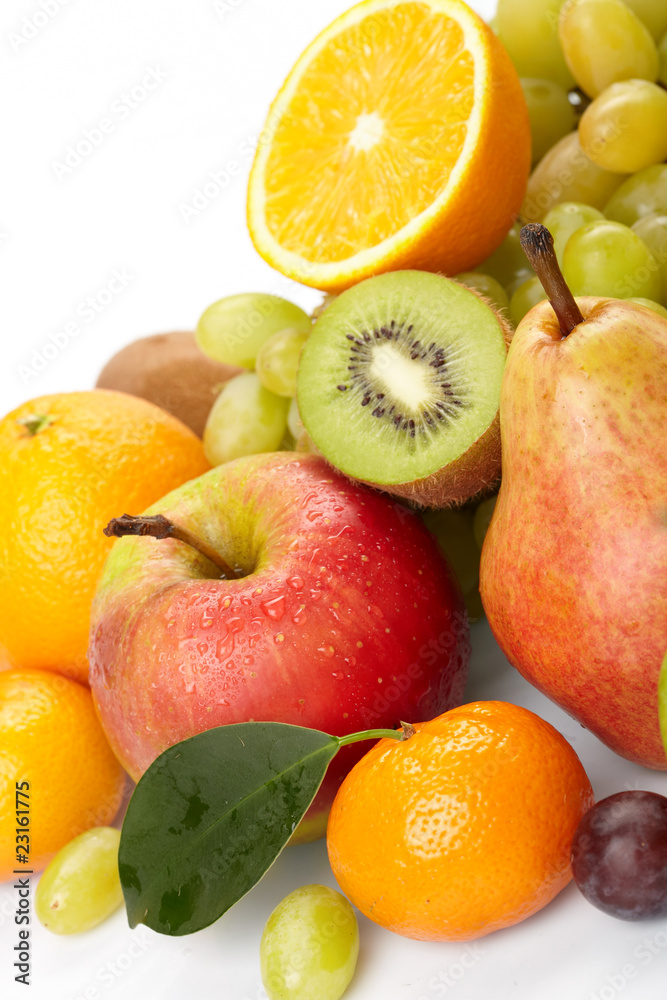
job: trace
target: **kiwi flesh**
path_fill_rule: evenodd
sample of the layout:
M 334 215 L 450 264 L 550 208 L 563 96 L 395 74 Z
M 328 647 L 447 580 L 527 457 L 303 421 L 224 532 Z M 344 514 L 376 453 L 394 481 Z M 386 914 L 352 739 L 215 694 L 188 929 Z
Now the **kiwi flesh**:
M 179 419 L 201 437 L 212 405 L 223 384 L 244 369 L 212 360 L 202 353 L 197 344 L 193 332 L 174 332 L 144 337 L 129 344 L 110 359 L 101 372 L 96 383 L 97 388 L 113 389 L 138 396 L 156 404 Z
M 301 354 L 297 384 L 298 407 L 306 432 L 326 459 L 345 474 L 421 506 L 444 507 L 465 502 L 498 481 L 501 462 L 498 408 L 501 382 L 512 327 L 475 291 L 441 275 L 417 271 L 397 271 L 369 278 L 339 295 L 320 316 Z

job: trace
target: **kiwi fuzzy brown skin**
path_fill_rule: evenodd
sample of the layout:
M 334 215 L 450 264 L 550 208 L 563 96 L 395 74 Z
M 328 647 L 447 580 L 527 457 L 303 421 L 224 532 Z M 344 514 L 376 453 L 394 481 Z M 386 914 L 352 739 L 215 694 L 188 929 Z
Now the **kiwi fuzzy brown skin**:
M 173 332 L 144 337 L 129 344 L 110 359 L 100 373 L 95 387 L 120 391 L 143 398 L 157 405 L 179 419 L 202 438 L 208 414 L 222 385 L 244 369 L 216 362 L 202 353 L 192 332 Z
M 474 499 L 480 499 L 492 492 L 498 486 L 501 475 L 501 447 L 499 413 L 482 435 L 456 460 L 437 472 L 420 479 L 400 484 L 379 484 L 366 480 L 357 480 L 380 491 L 404 500 L 413 508 L 429 508 L 440 509 L 464 504 Z M 494 312 L 501 326 L 507 351 L 514 333 L 514 327 L 506 316 L 490 299 L 471 287 L 455 282 L 482 301 Z M 296 443 L 296 450 L 321 453 L 305 430 Z

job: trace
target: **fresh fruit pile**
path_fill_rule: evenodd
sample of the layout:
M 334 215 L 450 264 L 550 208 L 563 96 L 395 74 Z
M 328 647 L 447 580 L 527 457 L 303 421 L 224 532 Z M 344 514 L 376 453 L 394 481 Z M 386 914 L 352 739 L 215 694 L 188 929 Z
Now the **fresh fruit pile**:
M 542 909 L 574 878 L 586 899 L 616 917 L 635 919 L 667 913 L 667 798 L 650 792 L 624 792 L 598 803 L 577 754 L 554 728 L 528 710 L 496 700 L 461 706 L 470 655 L 469 623 L 485 613 L 501 648 L 520 672 L 618 753 L 645 766 L 667 771 L 667 162 L 667 4 L 634 0 L 500 0 L 493 31 L 461 0 L 365 0 L 331 24 L 299 58 L 271 108 L 250 177 L 247 224 L 258 251 L 284 274 L 329 293 L 312 316 L 282 297 L 261 292 L 226 295 L 203 311 L 195 332 L 144 337 L 113 357 L 90 392 L 35 398 L 0 421 L 0 607 L 0 817 L 3 877 L 18 863 L 45 869 L 36 898 L 37 917 L 56 934 L 92 929 L 125 900 L 128 919 L 169 935 L 192 933 L 214 922 L 256 884 L 285 846 L 326 836 L 332 871 L 349 900 L 325 886 L 298 887 L 268 917 L 259 955 L 269 1000 L 339 1000 L 354 975 L 360 932 L 351 903 L 383 928 L 424 940 L 470 940 L 516 924 Z M 137 783 L 120 833 L 108 827 L 121 804 L 125 769 Z M 41 788 L 25 834 L 15 790 Z

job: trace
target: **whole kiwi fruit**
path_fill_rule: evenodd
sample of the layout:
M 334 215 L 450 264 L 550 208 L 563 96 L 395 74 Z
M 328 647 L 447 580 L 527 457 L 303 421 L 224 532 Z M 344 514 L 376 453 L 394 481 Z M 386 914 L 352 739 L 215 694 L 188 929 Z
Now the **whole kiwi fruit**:
M 209 412 L 222 385 L 244 369 L 214 361 L 203 354 L 197 345 L 193 332 L 173 332 L 153 335 L 138 339 L 123 348 L 108 361 L 97 379 L 96 387 L 120 391 L 143 398 L 159 406 L 179 419 L 201 437 Z

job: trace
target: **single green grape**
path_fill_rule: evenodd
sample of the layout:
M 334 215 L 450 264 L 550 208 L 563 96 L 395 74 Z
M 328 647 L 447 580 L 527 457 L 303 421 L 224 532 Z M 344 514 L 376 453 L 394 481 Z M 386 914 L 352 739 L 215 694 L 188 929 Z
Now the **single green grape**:
M 204 452 L 209 462 L 215 466 L 239 457 L 279 450 L 287 428 L 288 399 L 276 395 L 265 388 L 255 373 L 244 373 L 234 377 L 227 382 L 213 405 L 207 420 L 203 436 Z
M 577 83 L 588 96 L 595 98 L 612 83 L 630 79 L 642 79 L 655 82 L 658 76 L 659 62 L 655 41 L 646 27 L 622 0 L 568 0 L 561 13 L 558 32 L 566 62 Z
M 108 827 L 97 827 L 89 830 L 76 837 L 58 852 L 42 874 L 35 893 L 35 912 L 41 923 L 55 934 L 73 934 L 89 930 L 107 919 L 123 902 L 123 894 L 118 870 L 118 853 L 121 831 Z
M 457 509 L 450 508 L 441 510 L 427 510 L 420 515 L 424 524 L 437 540 L 438 547 L 449 563 L 460 585 L 470 620 L 475 620 L 480 617 L 479 588 L 479 571 L 480 555 L 473 531 L 473 512 L 467 508 Z
M 526 101 L 529 113 L 532 141 L 532 161 L 534 165 L 561 139 L 576 127 L 576 114 L 565 89 L 559 84 L 551 80 L 523 76 L 520 81 Z
M 630 8 L 648 29 L 655 40 L 659 41 L 667 30 L 667 0 L 624 0 L 625 4 Z
M 540 302 L 544 301 L 548 298 L 539 279 L 536 275 L 535 277 L 530 278 L 518 287 L 512 296 L 510 303 L 510 318 L 515 327 L 516 327 L 532 308 Z
M 557 30 L 559 13 L 564 0 L 498 0 L 496 19 L 499 37 L 505 46 L 520 77 L 535 77 L 553 80 L 568 89 L 572 86 L 573 78 L 567 67 L 559 42 Z
M 210 357 L 217 361 L 250 369 L 254 369 L 258 351 L 266 340 L 274 334 L 289 327 L 299 332 L 310 333 L 312 322 L 309 316 L 296 305 L 278 296 L 262 293 L 243 293 L 224 298 L 214 303 L 205 310 L 197 324 L 196 339 L 201 350 Z
M 667 309 L 659 303 L 648 299 L 638 297 L 627 300 L 642 305 L 664 317 L 667 318 Z
M 667 164 L 658 164 L 646 168 L 626 179 L 610 198 L 603 210 L 608 218 L 632 227 L 638 220 L 650 214 L 667 214 Z
M 478 505 L 473 518 L 473 531 L 476 542 L 480 551 L 481 552 L 491 519 L 493 515 L 497 500 L 497 494 L 480 501 Z
M 660 64 L 659 75 L 658 79 L 661 84 L 667 86 L 667 33 L 665 33 L 661 39 L 658 47 L 658 51 Z
M 629 80 L 610 85 L 586 108 L 579 125 L 579 136 L 583 151 L 591 160 L 605 169 L 620 173 L 634 173 L 664 160 L 667 155 L 667 92 L 656 84 L 643 80 Z
M 303 346 L 308 338 L 308 334 L 291 329 L 286 329 L 272 335 L 262 346 L 257 354 L 256 365 L 256 373 L 265 387 L 275 394 L 291 398 L 296 395 L 296 382 L 299 357 Z
M 602 210 L 618 187 L 624 182 L 624 176 L 601 168 L 587 157 L 581 148 L 578 132 L 574 131 L 560 141 L 546 154 L 531 174 L 521 212 L 526 221 L 540 222 L 551 209 L 564 202 L 583 203 Z
M 492 304 L 499 310 L 503 310 L 507 313 L 509 305 L 509 299 L 503 287 L 496 279 L 489 275 L 479 272 L 464 272 L 455 276 L 455 280 L 477 291 L 491 301 Z
M 578 229 L 590 222 L 603 219 L 603 214 L 598 210 L 582 203 L 572 202 L 564 202 L 551 209 L 543 219 L 543 223 L 551 233 L 554 241 L 554 248 L 558 261 L 562 265 L 562 257 L 564 248 L 570 236 Z
M 294 891 L 284 898 L 272 912 L 265 926 L 260 943 L 260 965 L 262 981 L 269 1000 L 339 1000 L 347 988 L 354 974 L 359 950 L 359 934 L 356 916 L 348 900 L 337 891 L 323 885 L 306 885 Z
M 523 281 L 534 273 L 529 264 L 520 242 L 520 228 L 515 225 L 510 230 L 502 243 L 493 254 L 482 263 L 478 265 L 477 271 L 492 277 L 505 289 Z
M 625 299 L 635 297 L 660 300 L 661 284 L 658 264 L 648 248 L 632 229 L 619 223 L 607 220 L 590 223 L 579 229 L 571 236 L 565 247 L 563 258 L 563 274 L 574 296 L 590 295 Z
M 662 289 L 660 301 L 667 306 L 667 215 L 651 214 L 640 219 L 632 227 L 633 231 L 639 236 L 648 247 L 658 263 Z

